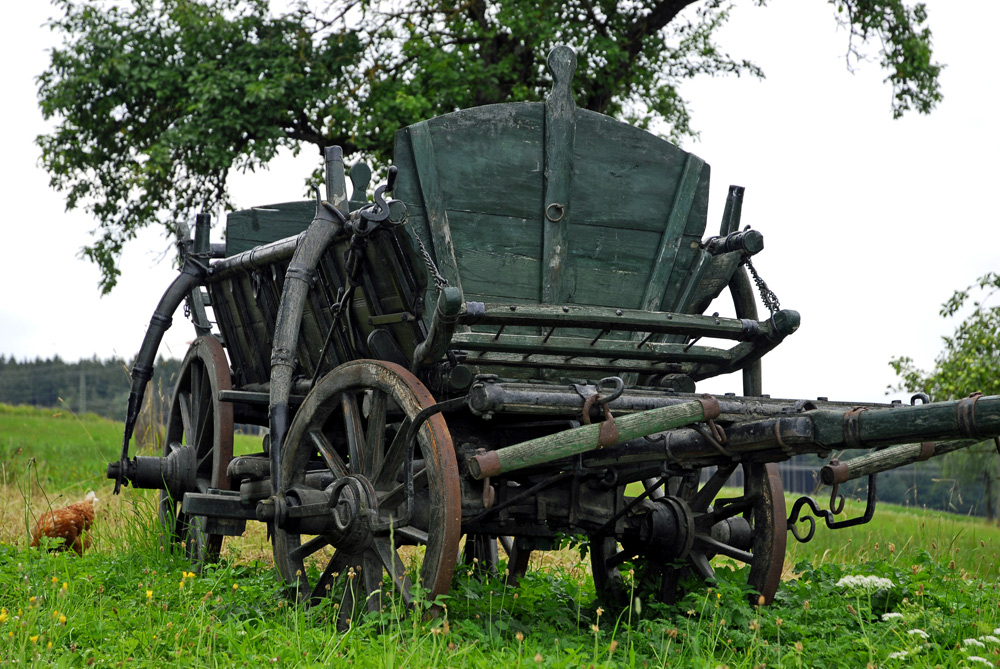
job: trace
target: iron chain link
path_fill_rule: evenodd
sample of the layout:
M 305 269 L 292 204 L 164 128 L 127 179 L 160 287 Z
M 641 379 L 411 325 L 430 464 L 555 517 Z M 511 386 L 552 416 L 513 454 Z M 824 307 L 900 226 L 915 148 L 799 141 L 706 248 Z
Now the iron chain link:
M 420 252 L 431 275 L 435 286 L 438 291 L 450 285 L 449 281 L 441 274 L 430 255 L 420 237 L 411 225 L 410 229 L 419 246 Z
M 763 303 L 772 315 L 780 309 L 780 303 L 776 294 L 769 288 L 764 280 L 759 275 L 753 265 L 750 257 L 746 255 L 742 263 L 749 271 L 756 285 L 761 297 Z

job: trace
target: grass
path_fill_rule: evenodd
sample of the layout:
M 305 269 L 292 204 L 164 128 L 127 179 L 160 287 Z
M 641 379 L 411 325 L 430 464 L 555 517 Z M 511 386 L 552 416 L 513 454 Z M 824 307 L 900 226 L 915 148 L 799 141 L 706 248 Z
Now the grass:
M 99 418 L 0 407 L 0 465 L 3 473 L 0 524 L 0 665 L 39 663 L 57 666 L 231 666 L 272 664 L 378 667 L 431 666 L 618 667 L 984 666 L 1000 661 L 1000 591 L 996 555 L 1000 531 L 980 520 L 880 505 L 872 524 L 833 533 L 820 527 L 810 545 L 790 543 L 785 579 L 773 606 L 756 608 L 746 602 L 743 574 L 723 568 L 714 588 L 696 587 L 673 607 L 639 597 L 639 604 L 617 613 L 595 603 L 592 580 L 578 553 L 568 550 L 539 554 L 518 588 L 508 587 L 500 577 L 479 576 L 470 566 L 459 569 L 442 617 L 430 621 L 390 600 L 382 615 L 356 616 L 346 632 L 336 629 L 338 600 L 308 610 L 289 603 L 275 579 L 263 531 L 227 543 L 223 560 L 194 576 L 181 556 L 162 547 L 154 520 L 154 492 L 128 489 L 113 498 L 102 469 L 119 454 L 120 425 Z M 25 548 L 26 529 L 46 506 L 80 498 L 87 489 L 95 489 L 105 503 L 94 531 L 95 547 L 82 557 Z

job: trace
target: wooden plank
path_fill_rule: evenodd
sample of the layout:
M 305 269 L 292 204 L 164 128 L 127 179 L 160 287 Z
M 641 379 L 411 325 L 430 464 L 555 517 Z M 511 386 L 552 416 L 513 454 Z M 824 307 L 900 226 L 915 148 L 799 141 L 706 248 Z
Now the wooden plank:
M 585 226 L 594 225 L 642 230 L 659 233 L 664 230 L 665 216 L 674 201 L 676 185 L 681 178 L 688 153 L 670 143 L 647 132 L 596 113 L 578 109 L 576 140 L 574 151 L 574 225 Z M 700 238 L 705 228 L 702 222 L 702 230 L 684 230 Z M 703 218 L 707 212 L 692 210 Z
M 565 303 L 582 304 L 634 309 L 639 309 L 661 233 L 617 227 L 578 225 L 574 222 L 571 233 L 570 252 L 563 280 Z
M 635 360 L 649 360 L 661 362 L 702 362 L 723 364 L 733 357 L 728 350 L 702 346 L 687 347 L 680 344 L 667 344 L 648 342 L 639 347 L 633 342 L 601 339 L 591 347 L 587 338 L 575 336 L 551 336 L 546 340 L 543 335 L 509 334 L 505 331 L 500 337 L 487 333 L 456 333 L 452 341 L 456 347 L 476 351 L 484 351 L 558 356 L 625 357 Z
M 543 141 L 544 103 L 512 103 L 479 107 L 460 111 L 423 122 L 432 139 L 437 164 L 440 193 L 449 211 L 468 211 L 541 221 L 539 213 L 543 208 Z M 406 182 L 414 177 L 404 173 L 404 159 L 408 169 L 420 151 L 412 137 L 412 126 L 401 131 L 397 139 L 396 156 L 401 169 L 397 182 L 397 196 L 409 204 L 405 196 L 415 190 Z
M 422 193 L 427 222 L 431 234 L 434 257 L 439 270 L 451 285 L 461 289 L 461 285 L 445 200 L 441 190 L 433 143 L 428 124 L 424 122 L 409 127 L 417 179 Z
M 296 201 L 276 204 L 231 212 L 227 215 L 226 234 L 226 257 L 232 256 L 260 245 L 269 243 L 297 235 L 307 228 L 315 215 L 316 205 L 314 201 Z
M 451 213 L 453 236 L 460 272 L 463 279 L 463 291 L 467 300 L 483 301 L 514 300 L 520 302 L 537 302 L 539 296 L 541 241 L 538 234 L 538 221 L 470 212 L 457 211 Z
M 700 280 L 690 292 L 690 296 L 687 303 L 683 307 L 683 311 L 687 313 L 701 313 L 705 311 L 713 300 L 718 297 L 728 285 L 738 267 L 742 252 L 732 252 L 714 256 L 703 273 Z
M 683 240 L 683 233 L 686 227 L 705 162 L 692 154 L 688 154 L 680 180 L 677 186 L 672 204 L 643 299 L 642 308 L 649 310 L 659 310 L 664 301 L 664 288 Z
M 545 118 L 544 137 L 545 147 L 543 233 L 543 245 L 540 293 L 542 303 L 560 303 L 565 301 L 566 290 L 563 284 L 565 262 L 569 252 L 569 228 L 571 220 L 571 187 L 576 125 L 576 106 L 572 96 L 571 84 L 576 65 L 575 52 L 567 46 L 553 48 L 548 57 L 548 65 L 553 77 L 553 88 L 545 102 Z

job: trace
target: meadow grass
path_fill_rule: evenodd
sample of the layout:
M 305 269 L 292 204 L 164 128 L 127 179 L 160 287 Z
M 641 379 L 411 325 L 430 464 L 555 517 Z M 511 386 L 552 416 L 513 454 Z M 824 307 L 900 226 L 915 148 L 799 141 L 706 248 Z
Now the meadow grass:
M 0 518 L 0 664 L 72 666 L 258 666 L 272 663 L 299 666 L 423 667 L 543 666 L 547 667 L 982 666 L 1000 661 L 1000 591 L 996 555 L 1000 532 L 981 520 L 881 505 L 872 524 L 834 533 L 820 527 L 812 543 L 798 546 L 790 536 L 785 579 L 772 606 L 758 608 L 747 601 L 744 574 L 721 567 L 716 585 L 695 587 L 675 605 L 662 605 L 637 592 L 638 603 L 620 612 L 598 605 L 587 566 L 575 549 L 534 554 L 530 571 L 515 589 L 501 575 L 481 574 L 470 566 L 460 566 L 441 617 L 424 619 L 422 602 L 409 612 L 390 596 L 381 614 L 354 615 L 347 631 L 336 628 L 340 598 L 310 609 L 292 604 L 275 577 L 266 538 L 258 523 L 245 537 L 227 541 L 222 561 L 194 575 L 178 550 L 162 546 L 155 516 L 155 491 L 126 490 L 115 498 L 102 471 L 118 455 L 121 425 L 100 418 L 0 408 L 0 456 L 3 514 Z M 82 557 L 27 548 L 26 529 L 49 504 L 80 498 L 87 489 L 94 489 L 105 503 L 93 532 L 95 546 Z

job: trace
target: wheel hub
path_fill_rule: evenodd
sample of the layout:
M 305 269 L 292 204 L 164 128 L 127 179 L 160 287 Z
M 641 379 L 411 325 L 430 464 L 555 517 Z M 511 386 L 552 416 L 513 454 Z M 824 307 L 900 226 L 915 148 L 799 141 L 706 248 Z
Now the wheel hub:
M 327 488 L 330 495 L 331 514 L 335 528 L 326 533 L 334 547 L 353 553 L 358 553 L 370 546 L 374 538 L 371 521 L 377 516 L 377 501 L 374 489 L 366 477 L 359 476 L 349 476 L 337 480 Z
M 372 520 L 377 517 L 378 503 L 373 487 L 366 477 L 353 475 L 337 479 L 324 490 L 318 490 L 302 485 L 291 486 L 282 496 L 269 499 L 259 504 L 257 514 L 259 519 L 276 523 L 278 527 L 286 531 L 307 534 L 321 534 L 327 537 L 331 546 L 349 553 L 361 553 L 373 543 Z
M 640 538 L 658 558 L 669 561 L 685 559 L 693 548 L 695 536 L 695 526 L 694 517 L 690 507 L 683 499 L 671 496 L 665 496 L 654 500 L 649 500 L 648 513 L 644 514 L 640 528 Z

